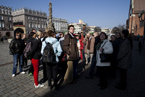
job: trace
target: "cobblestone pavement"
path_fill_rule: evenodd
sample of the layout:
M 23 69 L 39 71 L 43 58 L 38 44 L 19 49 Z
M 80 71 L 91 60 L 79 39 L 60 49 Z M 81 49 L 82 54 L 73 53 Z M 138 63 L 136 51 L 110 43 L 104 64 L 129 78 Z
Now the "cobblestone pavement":
M 89 66 L 87 66 L 85 70 L 80 76 L 78 79 L 78 81 L 74 84 L 69 85 L 60 87 L 61 88 L 57 91 L 51 91 L 47 88 L 41 88 L 35 89 L 33 85 L 33 78 L 32 76 L 28 76 L 28 74 L 23 74 L 25 75 L 19 74 L 13 78 L 11 77 L 12 73 L 12 64 L 5 65 L 1 65 L 2 64 L 8 63 L 12 61 L 11 58 L 13 57 L 6 55 L 8 57 L 3 58 L 8 49 L 5 47 L 8 47 L 8 43 L 2 44 L 1 42 L 0 45 L 0 50 L 4 50 L 0 52 L 0 61 L 2 61 L 0 65 L 0 92 L 0 97 L 20 97 L 18 96 L 25 97 L 145 97 L 145 47 L 144 45 L 143 51 L 141 55 L 139 55 L 137 47 L 137 41 L 134 41 L 134 46 L 132 55 L 133 57 L 133 64 L 132 69 L 128 70 L 128 86 L 126 90 L 124 91 L 115 89 L 114 87 L 116 83 L 117 83 L 119 79 L 118 72 L 117 73 L 117 78 L 115 79 L 110 79 L 109 77 L 108 84 L 108 88 L 104 90 L 100 90 L 98 86 L 96 85 L 99 83 L 99 79 L 98 78 L 90 79 L 85 79 L 85 78 L 88 74 L 89 70 Z M 42 71 L 40 71 L 39 74 L 39 81 L 42 77 Z M 47 82 L 44 84 L 47 85 Z

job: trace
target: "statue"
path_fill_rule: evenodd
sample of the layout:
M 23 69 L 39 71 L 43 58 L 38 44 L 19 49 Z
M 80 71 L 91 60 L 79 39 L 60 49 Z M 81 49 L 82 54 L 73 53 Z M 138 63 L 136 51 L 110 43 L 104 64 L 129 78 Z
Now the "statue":
M 55 32 L 54 24 L 52 22 L 52 3 L 50 1 L 49 6 L 49 16 L 48 27 L 46 27 L 45 31 L 48 32 L 46 31 L 53 30 L 51 31 Z

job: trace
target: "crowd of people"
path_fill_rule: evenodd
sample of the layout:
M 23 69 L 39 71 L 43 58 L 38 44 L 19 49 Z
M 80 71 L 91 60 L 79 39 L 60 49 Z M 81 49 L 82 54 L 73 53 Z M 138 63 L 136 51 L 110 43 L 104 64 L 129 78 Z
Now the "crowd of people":
M 13 66 L 12 77 L 14 77 L 18 74 L 17 71 L 17 67 L 19 64 L 20 74 L 25 74 L 24 68 L 28 68 L 27 61 L 30 60 L 31 62 L 29 69 L 28 74 L 34 76 L 34 87 L 37 88 L 42 87 L 47 87 L 51 89 L 52 90 L 54 86 L 56 90 L 59 89 L 60 85 L 72 84 L 72 83 L 76 82 L 76 79 L 78 79 L 78 64 L 80 60 L 85 61 L 85 66 L 88 65 L 90 66 L 90 70 L 88 75 L 85 79 L 93 79 L 95 75 L 100 78 L 99 79 L 99 83 L 98 85 L 100 88 L 102 90 L 107 88 L 107 84 L 108 74 L 112 77 L 110 78 L 116 78 L 116 70 L 119 70 L 120 74 L 120 81 L 115 87 L 118 89 L 125 90 L 127 87 L 127 70 L 131 68 L 132 64 L 131 62 L 132 58 L 132 46 L 131 48 L 132 41 L 130 41 L 129 34 L 128 30 L 123 30 L 122 33 L 117 33 L 113 35 L 111 35 L 111 40 L 108 40 L 108 36 L 105 32 L 97 33 L 99 32 L 91 33 L 87 33 L 81 32 L 76 34 L 74 31 L 75 29 L 73 25 L 69 25 L 68 28 L 68 32 L 64 33 L 61 32 L 57 34 L 50 30 L 46 32 L 38 31 L 36 32 L 34 28 L 31 33 L 30 31 L 28 36 L 18 31 L 15 33 L 15 37 L 14 38 L 11 42 L 9 46 L 10 50 L 10 54 L 14 55 L 13 56 Z M 39 66 L 42 64 L 43 68 L 43 79 L 40 81 L 38 81 Z M 24 49 L 28 49 L 28 44 L 30 44 L 30 51 L 26 53 L 27 57 L 23 56 L 25 55 Z M 48 79 L 48 85 L 44 86 L 44 84 Z M 95 72 L 96 69 L 96 74 Z

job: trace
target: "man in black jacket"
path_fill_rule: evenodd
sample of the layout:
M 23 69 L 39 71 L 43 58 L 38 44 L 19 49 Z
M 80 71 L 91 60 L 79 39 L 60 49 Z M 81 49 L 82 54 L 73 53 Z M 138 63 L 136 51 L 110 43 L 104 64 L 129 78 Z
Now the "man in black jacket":
M 18 63 L 18 59 L 19 61 L 19 70 L 21 74 L 25 74 L 25 71 L 24 73 L 22 69 L 23 63 L 23 51 L 25 46 L 23 41 L 21 40 L 21 36 L 19 31 L 17 32 L 16 33 L 15 37 L 11 42 L 9 46 L 10 50 L 10 51 L 14 58 L 13 57 L 14 61 L 13 64 L 13 68 L 12 77 L 16 76 L 16 74 Z

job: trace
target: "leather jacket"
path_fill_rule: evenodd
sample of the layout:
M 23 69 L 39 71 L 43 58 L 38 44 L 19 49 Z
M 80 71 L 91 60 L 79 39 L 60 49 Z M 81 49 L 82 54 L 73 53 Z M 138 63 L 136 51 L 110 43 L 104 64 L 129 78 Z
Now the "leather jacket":
M 14 38 L 11 42 L 9 46 L 10 50 L 12 54 L 23 54 L 23 51 L 25 46 L 24 42 L 20 39 L 18 39 Z

